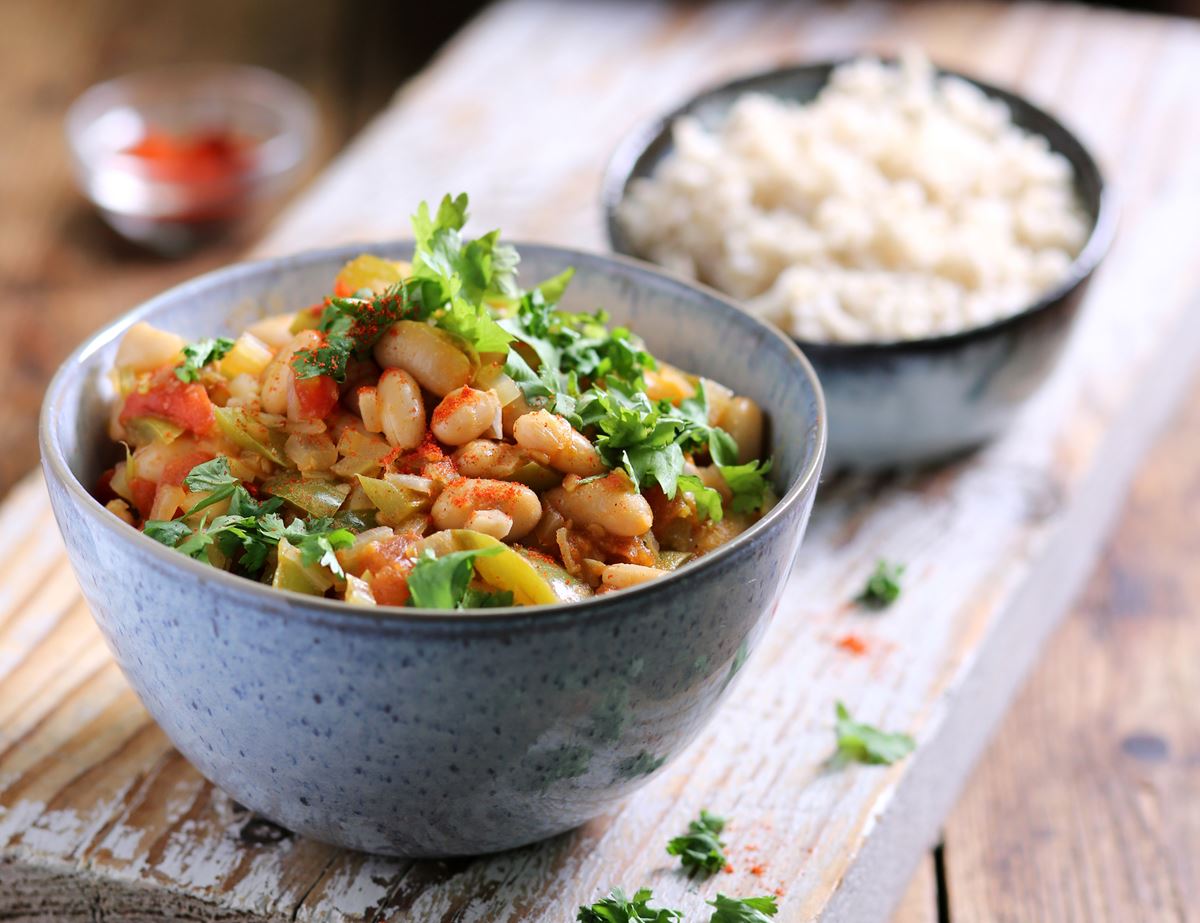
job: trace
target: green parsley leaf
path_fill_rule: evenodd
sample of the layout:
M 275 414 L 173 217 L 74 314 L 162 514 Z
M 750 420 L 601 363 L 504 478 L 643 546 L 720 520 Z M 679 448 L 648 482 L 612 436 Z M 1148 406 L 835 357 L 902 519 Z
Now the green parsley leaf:
M 434 319 L 438 326 L 464 339 L 478 352 L 506 352 L 513 337 L 496 322 L 486 304 L 491 299 L 511 300 L 520 294 L 516 284 L 517 251 L 510 246 L 499 244 L 499 231 L 493 231 L 467 243 L 462 239 L 461 230 L 466 221 L 468 200 L 464 193 L 455 198 L 444 197 L 435 216 L 431 216 L 427 203 L 422 202 L 412 220 L 415 239 L 413 277 L 421 292 L 421 299 L 426 308 L 435 312 Z
M 184 361 L 173 371 L 177 378 L 184 382 L 197 382 L 200 377 L 200 370 L 205 366 L 224 357 L 234 347 L 234 339 L 220 337 L 202 339 L 184 346 L 183 351 Z
M 344 381 L 350 360 L 365 357 L 391 325 L 402 319 L 422 319 L 430 313 L 415 298 L 414 290 L 402 281 L 373 298 L 330 298 L 317 325 L 324 336 L 324 343 L 319 347 L 297 351 L 292 361 L 293 370 L 300 379 L 329 375 L 336 381 Z
M 504 549 L 498 545 L 482 549 L 473 549 L 447 553 L 438 558 L 430 548 L 419 558 L 408 576 L 408 586 L 410 594 L 409 605 L 413 607 L 440 609 L 464 609 L 470 581 L 474 574 L 474 560 L 479 557 L 487 557 L 501 553 Z
M 875 570 L 868 579 L 864 589 L 856 600 L 861 605 L 874 609 L 886 608 L 896 601 L 902 591 L 899 581 L 905 570 L 905 566 L 892 564 L 880 559 Z
M 169 547 L 174 547 L 183 539 L 192 533 L 192 528 L 181 520 L 147 520 L 144 525 L 144 534 Z
M 453 297 L 446 312 L 436 318 L 437 325 L 445 330 L 458 336 L 473 346 L 477 352 L 483 353 L 492 352 L 505 353 L 514 337 L 496 322 L 486 304 L 481 303 L 472 305 L 460 297 Z
M 701 519 L 710 519 L 715 522 L 720 522 L 724 514 L 721 496 L 718 491 L 705 485 L 697 475 L 682 475 L 677 478 L 677 483 L 680 488 L 692 494 L 697 507 L 697 511 Z
M 772 466 L 770 459 L 765 462 L 757 460 L 741 465 L 719 465 L 719 471 L 733 493 L 731 508 L 737 512 L 754 512 L 760 510 L 766 502 L 766 496 L 771 486 L 766 477 Z
M 334 526 L 332 519 L 294 520 L 287 524 L 277 512 L 283 504 L 282 498 L 272 497 L 262 502 L 257 501 L 230 471 L 228 458 L 221 456 L 194 467 L 184 480 L 190 491 L 211 491 L 209 497 L 197 503 L 181 517 L 169 521 L 153 520 L 146 523 L 145 531 L 148 536 L 191 557 L 205 559 L 207 547 L 215 544 L 226 557 L 236 560 L 236 569 L 249 576 L 257 576 L 265 566 L 270 552 L 284 537 L 300 550 L 302 563 L 306 565 L 318 563 L 340 576 L 345 576 L 336 556 L 336 550 L 352 545 L 356 536 L 347 529 Z M 193 529 L 184 519 L 197 511 L 225 499 L 229 500 L 228 512 Z
M 229 461 L 227 457 L 219 456 L 211 460 L 193 467 L 183 481 L 190 492 L 208 492 L 209 496 L 193 505 L 187 513 L 189 515 L 230 498 L 241 485 L 240 481 L 230 473 Z
M 723 851 L 724 844 L 718 837 L 726 823 L 724 819 L 702 809 L 699 819 L 689 822 L 687 834 L 671 839 L 667 846 L 668 854 L 680 857 L 682 866 L 688 870 L 690 876 L 716 873 L 726 866 L 727 859 Z
M 665 908 L 650 908 L 649 903 L 653 896 L 651 890 L 646 888 L 639 889 L 630 899 L 620 888 L 613 888 L 609 895 L 592 904 L 579 907 L 576 919 L 577 923 L 671 923 L 682 920 L 683 916 L 679 910 Z
M 854 721 L 845 705 L 839 701 L 836 705 L 836 720 L 837 760 L 841 762 L 859 762 L 869 764 L 891 764 L 908 755 L 915 747 L 915 741 L 907 734 L 883 732 L 872 726 Z
M 737 899 L 718 893 L 716 899 L 707 903 L 715 908 L 709 923 L 767 923 L 778 913 L 778 905 L 775 897 L 771 895 Z
M 514 598 L 512 591 L 503 591 L 489 592 L 468 587 L 464 596 L 462 604 L 462 609 L 469 609 L 503 607 L 512 606 Z

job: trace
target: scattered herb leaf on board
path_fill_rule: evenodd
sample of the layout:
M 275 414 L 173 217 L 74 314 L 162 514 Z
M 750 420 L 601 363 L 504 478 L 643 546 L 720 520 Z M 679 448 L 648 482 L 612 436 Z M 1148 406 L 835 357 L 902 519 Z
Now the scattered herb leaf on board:
M 883 609 L 894 603 L 901 594 L 900 580 L 905 570 L 904 565 L 890 563 L 885 560 L 879 560 L 874 571 L 868 579 L 862 592 L 855 600 L 862 605 L 872 609 Z
M 686 834 L 671 839 L 667 846 L 668 854 L 680 857 L 682 866 L 692 875 L 717 873 L 726 865 L 727 859 L 723 851 L 724 843 L 718 838 L 726 823 L 724 819 L 702 809 L 699 819 L 690 822 Z
M 576 919 L 578 923 L 671 923 L 682 920 L 682 912 L 668 908 L 651 908 L 648 903 L 652 898 L 652 890 L 644 888 L 639 889 L 632 897 L 628 897 L 621 888 L 614 888 L 609 895 L 592 904 L 579 907 Z
M 908 755 L 915 747 L 915 741 L 908 734 L 884 732 L 870 725 L 855 721 L 844 704 L 839 701 L 836 705 L 836 722 L 837 758 L 844 762 L 857 762 L 869 764 L 891 764 Z
M 770 895 L 747 898 L 731 898 L 720 893 L 715 900 L 707 902 L 715 908 L 709 923 L 769 923 L 770 919 L 778 912 L 776 897 Z

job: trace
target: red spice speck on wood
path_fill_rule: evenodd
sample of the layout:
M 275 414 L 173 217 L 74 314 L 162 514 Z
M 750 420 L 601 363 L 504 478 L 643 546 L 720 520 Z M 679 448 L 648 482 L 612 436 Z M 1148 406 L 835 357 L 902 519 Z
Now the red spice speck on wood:
M 858 656 L 865 654 L 868 648 L 867 642 L 857 634 L 852 632 L 843 635 L 837 639 L 836 644 L 839 648 L 853 655 Z

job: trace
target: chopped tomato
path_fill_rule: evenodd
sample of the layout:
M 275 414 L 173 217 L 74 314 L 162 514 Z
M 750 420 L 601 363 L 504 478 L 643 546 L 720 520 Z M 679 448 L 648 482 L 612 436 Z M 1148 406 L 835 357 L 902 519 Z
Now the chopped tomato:
M 195 450 L 175 458 L 164 465 L 160 483 L 168 485 L 181 486 L 189 472 L 198 465 L 211 460 L 215 457 L 213 453 L 200 450 Z
M 367 548 L 364 559 L 370 573 L 369 584 L 377 603 L 381 605 L 404 606 L 410 596 L 407 579 L 415 563 L 413 548 L 415 536 L 402 534 L 393 538 L 375 543 Z
M 157 379 L 145 393 L 135 391 L 127 397 L 120 415 L 122 425 L 135 417 L 152 416 L 162 418 L 198 435 L 207 435 L 215 427 L 215 416 L 212 403 L 204 386 L 199 383 L 185 383 L 172 374 Z
M 334 297 L 347 298 L 354 295 L 355 290 L 351 288 L 349 282 L 345 281 L 340 276 L 335 279 L 333 293 Z
M 112 488 L 111 483 L 115 473 L 115 468 L 110 468 L 101 474 L 97 481 L 95 493 L 96 498 L 102 503 L 106 503 L 119 497 Z
M 155 482 L 146 478 L 134 477 L 129 485 L 135 505 L 142 518 L 149 516 L 153 507 L 157 486 Z
M 323 375 L 304 379 L 296 378 L 294 384 L 300 417 L 306 420 L 321 420 L 330 413 L 337 404 L 339 397 L 337 384 L 332 377 Z

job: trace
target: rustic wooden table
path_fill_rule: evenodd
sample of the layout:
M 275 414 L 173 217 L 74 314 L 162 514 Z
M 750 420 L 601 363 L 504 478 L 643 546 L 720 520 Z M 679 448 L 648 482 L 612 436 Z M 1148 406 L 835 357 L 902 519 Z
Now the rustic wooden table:
M 408 865 L 351 856 L 292 839 L 213 793 L 161 738 L 122 685 L 61 577 L 35 590 L 25 573 L 32 558 L 4 536 L 8 559 L 0 573 L 0 919 L 145 919 L 170 913 L 237 919 L 513 918 L 539 895 L 543 919 L 566 919 L 553 888 L 573 896 L 624 875 L 637 855 L 653 856 L 668 826 L 694 808 L 679 770 L 628 811 L 545 849 L 490 862 Z M 1188 408 L 1137 480 L 1133 503 L 1083 603 L 1047 650 L 1044 663 L 949 818 L 938 862 L 925 862 L 899 913 L 906 920 L 1189 919 L 1199 877 L 1196 628 L 1187 618 L 1200 578 L 1189 567 L 1200 542 L 1196 514 L 1199 418 L 1196 400 Z M 119 32 L 105 24 L 130 20 L 92 5 L 7 6 L 0 10 L 0 126 L 16 142 L 0 147 L 0 305 L 18 333 L 0 345 L 9 400 L 0 408 L 0 424 L 16 435 L 0 464 L 0 483 L 8 485 L 33 462 L 33 421 L 46 376 L 83 333 L 173 280 L 227 260 L 240 248 L 236 241 L 179 265 L 141 257 L 117 244 L 73 201 L 57 121 L 64 103 L 91 80 L 159 57 L 248 57 L 301 77 L 320 92 L 329 152 L 381 101 L 402 76 L 386 44 L 349 32 L 334 4 L 266 4 L 251 8 L 259 29 L 244 27 L 245 8 L 231 1 L 179 20 L 179 7 L 126 3 L 137 32 Z M 687 86 L 762 60 L 918 39 L 946 61 L 1070 102 L 1134 196 L 1133 241 L 1107 272 L 1113 289 L 1123 280 L 1154 282 L 1153 296 L 1177 306 L 1196 294 L 1195 273 L 1185 276 L 1163 259 L 1189 257 L 1197 226 L 1172 204 L 1182 196 L 1195 212 L 1195 181 L 1173 149 L 1196 137 L 1194 65 L 1200 44 L 1196 27 L 1076 8 L 890 8 L 861 4 L 832 12 L 746 6 L 665 16 L 660 9 L 621 9 L 634 17 L 666 82 L 637 108 L 653 109 Z M 405 161 L 406 177 L 381 177 L 389 209 L 330 208 L 354 175 L 396 148 L 390 139 L 416 117 L 436 120 L 465 97 L 471 66 L 506 40 L 512 48 L 589 28 L 598 62 L 611 50 L 613 12 L 583 8 L 583 27 L 563 19 L 567 9 L 511 2 L 488 14 L 288 218 L 266 245 L 275 250 L 340 237 L 400 232 L 413 195 L 435 195 L 447 180 L 484 190 L 483 212 L 521 230 L 597 246 L 590 195 L 597 163 L 580 160 L 542 177 L 558 196 L 535 195 L 521 184 L 539 174 L 537 162 L 509 185 L 502 158 L 473 172 L 468 162 Z M 840 483 L 830 493 L 841 506 L 810 544 L 834 550 L 857 542 L 855 555 L 912 544 L 922 552 L 938 548 L 903 517 L 931 503 L 942 525 L 956 522 L 939 504 L 960 502 L 963 478 L 1012 477 L 1014 461 L 899 480 Z M 844 907 L 884 907 L 892 897 L 853 903 L 866 887 L 860 856 L 877 839 L 868 824 L 849 841 L 800 828 L 822 851 L 800 858 L 780 841 L 761 879 L 746 871 L 760 857 L 744 854 L 727 891 L 764 885 L 785 889 L 784 919 L 801 919 L 841 900 Z M 1023 498 L 1058 514 L 1056 492 L 1079 490 L 1080 471 L 1095 464 L 1099 437 L 1129 400 L 1131 372 L 1118 355 L 1075 357 L 1089 385 L 1075 417 L 1046 415 L 1071 438 L 1041 443 L 1064 455 L 1051 470 L 1031 460 Z M 749 794 L 780 766 L 769 762 L 739 772 L 708 742 L 680 768 L 706 776 L 701 795 L 744 806 L 738 818 L 762 816 Z M 886 803 L 899 790 L 908 811 L 927 807 L 914 848 L 957 781 L 952 776 L 945 797 L 916 802 L 902 785 L 843 789 L 847 802 L 874 811 L 893 840 L 898 821 Z M 835 657 L 810 660 L 842 687 L 868 679 L 903 690 L 903 674 L 883 662 L 841 663 Z M 1023 575 L 1001 575 L 972 609 L 961 609 L 957 624 L 970 635 L 995 627 L 993 617 Z M 752 723 L 792 705 L 784 689 L 742 689 L 731 705 Z M 902 646 L 938 613 L 889 614 L 871 630 L 883 645 Z M 945 735 L 936 733 L 952 703 L 931 698 L 933 713 L 875 706 L 875 713 L 909 719 L 947 756 Z M 764 672 L 779 672 L 781 652 L 837 631 L 838 619 L 807 612 L 823 627 L 800 638 L 777 634 L 778 649 L 758 654 Z M 809 581 L 815 609 L 851 585 L 856 556 L 829 559 L 846 573 L 831 584 Z M 12 533 L 24 513 L 45 520 L 36 484 L 14 495 L 5 517 Z M 616 79 L 588 62 L 558 62 L 567 83 Z M 783 799 L 800 800 L 806 765 L 776 783 Z M 1137 304 L 1149 292 L 1127 281 L 1108 300 Z M 1103 441 L 1115 468 L 1131 464 L 1119 441 Z M 912 867 L 911 856 L 878 875 L 889 882 Z M 30 591 L 46 613 L 11 598 L 14 588 Z M 1152 396 L 1185 379 L 1171 367 Z M 1154 331 L 1175 313 L 1146 310 Z M 356 63 L 349 71 L 338 48 L 349 39 Z M 797 723 L 820 725 L 809 707 L 794 712 Z M 1063 384 L 1045 403 L 1076 400 Z M 664 887 L 660 861 L 640 863 Z M 576 222 L 553 216 L 555 201 L 566 205 Z M 1131 425 L 1128 441 L 1141 444 L 1149 431 Z M 969 657 L 940 667 L 972 672 Z M 1138 333 L 1121 327 L 1120 336 L 1134 349 Z M 1166 409 L 1161 400 L 1148 403 L 1144 417 Z M 644 843 L 622 856 L 631 834 Z M 936 585 L 936 560 L 923 563 Z

